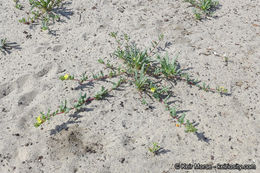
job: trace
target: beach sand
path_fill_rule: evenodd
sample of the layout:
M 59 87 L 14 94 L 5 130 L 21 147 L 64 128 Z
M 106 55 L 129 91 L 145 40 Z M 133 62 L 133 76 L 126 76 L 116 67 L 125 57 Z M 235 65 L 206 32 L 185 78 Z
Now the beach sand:
M 260 101 L 260 0 L 247 1 L 239 0 L 219 1 L 221 6 L 215 11 L 214 16 L 201 21 L 195 20 L 190 5 L 182 0 L 132 0 L 127 1 L 111 0 L 87 1 L 81 0 L 73 1 L 67 0 L 63 10 L 66 15 L 61 17 L 62 21 L 50 26 L 52 34 L 41 30 L 40 25 L 32 27 L 18 22 L 29 8 L 27 0 L 19 1 L 25 6 L 24 10 L 15 9 L 13 1 L 0 0 L 0 38 L 4 38 L 19 45 L 17 49 L 12 49 L 10 54 L 0 54 L 0 173 L 31 173 L 67 172 L 108 173 L 156 173 L 189 172 L 238 172 L 238 170 L 176 170 L 175 163 L 225 164 L 256 164 L 256 170 L 246 170 L 242 172 L 260 172 Z M 70 105 L 82 93 L 92 96 L 102 85 L 109 86 L 109 82 L 97 82 L 80 88 L 77 82 L 59 80 L 59 76 L 66 74 L 80 75 L 85 72 L 90 75 L 104 69 L 98 62 L 99 57 L 117 64 L 118 60 L 111 55 L 118 46 L 108 33 L 117 31 L 128 34 L 141 48 L 150 47 L 151 41 L 156 40 L 159 34 L 164 34 L 168 46 L 161 44 L 160 55 L 167 53 L 172 58 L 178 55 L 178 60 L 187 73 L 212 86 L 225 86 L 232 95 L 222 96 L 216 93 L 209 93 L 190 86 L 183 82 L 179 82 L 172 88 L 174 104 L 179 110 L 185 112 L 188 120 L 197 122 L 198 133 L 185 133 L 185 127 L 175 127 L 176 123 L 161 104 L 148 99 L 150 106 L 142 104 L 139 94 L 133 85 L 123 85 L 120 90 L 111 92 L 110 97 L 100 101 L 95 100 L 78 112 L 71 112 L 65 115 L 58 115 L 37 128 L 34 127 L 35 119 L 41 112 L 54 111 L 66 98 Z M 162 148 L 162 152 L 155 156 L 147 150 L 156 141 Z M 228 57 L 228 66 L 224 61 Z

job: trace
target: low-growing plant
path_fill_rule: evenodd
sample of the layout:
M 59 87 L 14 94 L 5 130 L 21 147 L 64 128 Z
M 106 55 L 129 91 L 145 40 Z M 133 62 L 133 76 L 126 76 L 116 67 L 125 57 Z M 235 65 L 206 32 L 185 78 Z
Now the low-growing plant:
M 48 30 L 50 24 L 60 20 L 60 16 L 57 12 L 57 8 L 59 8 L 60 7 L 63 0 L 29 0 L 29 4 L 31 5 L 30 13 L 28 17 L 27 18 L 23 18 L 19 20 L 20 23 L 29 24 L 37 23 L 41 22 L 41 29 L 44 30 Z
M 177 121 L 176 127 L 185 127 L 185 132 L 191 132 L 193 133 L 197 131 L 193 123 L 186 119 L 186 114 L 179 114 L 175 106 L 171 106 L 168 100 L 172 97 L 172 93 L 169 86 L 168 86 L 162 82 L 166 83 L 170 81 L 184 81 L 189 85 L 198 87 L 199 89 L 207 92 L 218 93 L 227 95 L 227 89 L 220 87 L 212 88 L 205 83 L 200 84 L 200 80 L 193 79 L 186 73 L 182 69 L 176 58 L 171 60 L 167 54 L 164 56 L 157 55 L 157 58 L 154 57 L 154 51 L 162 40 L 163 36 L 160 34 L 158 42 L 152 41 L 152 48 L 148 49 L 149 51 L 139 49 L 135 44 L 129 44 L 130 37 L 125 34 L 121 37 L 118 37 L 117 33 L 114 32 L 110 34 L 118 44 L 117 48 L 113 55 L 123 62 L 117 67 L 110 62 L 99 58 L 98 62 L 105 66 L 109 71 L 108 73 L 100 72 L 89 77 L 84 73 L 79 80 L 72 75 L 68 74 L 58 77 L 63 81 L 71 80 L 72 81 L 76 81 L 81 85 L 85 82 L 93 82 L 95 81 L 120 77 L 120 78 L 117 82 L 113 82 L 113 86 L 110 88 L 106 88 L 102 86 L 100 91 L 93 96 L 89 97 L 85 94 L 80 96 L 80 97 L 72 107 L 68 107 L 66 101 L 61 104 L 60 108 L 53 112 L 48 111 L 46 114 L 42 113 L 36 119 L 35 127 L 39 126 L 52 117 L 63 113 L 67 113 L 73 110 L 78 111 L 84 105 L 88 105 L 94 100 L 101 100 L 108 96 L 110 92 L 114 91 L 124 83 L 129 83 L 134 84 L 140 96 L 140 103 L 144 104 L 148 104 L 147 97 L 157 101 L 165 106 L 165 108 L 173 119 Z M 151 150 L 154 152 L 160 148 L 156 144 Z
M 212 15 L 213 11 L 216 10 L 219 5 L 219 2 L 216 0 L 185 0 L 185 2 L 189 2 L 192 6 L 198 9 L 202 12 L 203 12 L 204 16 L 208 16 Z M 194 15 L 197 20 L 201 20 L 202 18 L 202 17 L 201 13 L 197 12 L 194 8 L 193 13 L 194 11 Z
M 132 68 L 135 68 L 140 70 L 143 66 L 144 65 L 146 65 L 150 63 L 149 57 L 146 51 L 139 51 L 141 50 L 137 48 L 136 45 L 132 44 L 134 45 L 128 46 L 127 45 L 126 50 L 122 50 L 119 48 L 115 53 L 115 55 L 119 58 L 123 59 L 126 63 L 126 64 Z
M 193 11 L 195 18 L 195 19 L 200 20 L 202 19 L 201 14 L 202 13 L 198 12 L 195 8 Z
M 229 58 L 226 56 L 224 56 L 225 67 L 226 66 L 228 66 Z
M 178 62 L 177 61 L 177 57 L 175 58 L 171 61 L 170 60 L 168 54 L 165 54 L 167 55 L 162 58 L 158 55 L 158 57 L 157 57 L 159 61 L 160 65 L 160 67 L 156 70 L 156 74 L 158 74 L 158 72 L 163 74 L 163 75 L 167 77 L 180 75 L 182 72 L 180 68 L 180 66 Z
M 0 39 L 0 51 L 5 54 L 10 52 L 10 51 L 12 48 L 11 44 L 7 42 L 7 40 L 5 37 L 4 39 Z
M 158 144 L 159 143 L 153 142 L 153 146 L 148 148 L 149 151 L 155 155 L 159 154 L 158 153 L 161 148 Z
M 200 0 L 198 5 L 200 9 L 204 12 L 209 14 L 211 10 L 215 9 L 219 4 L 219 2 L 214 0 Z
M 23 8 L 23 7 L 19 2 L 19 0 L 13 0 L 15 4 L 15 8 L 19 9 L 20 10 L 24 9 Z
M 135 69 L 134 82 L 135 84 L 137 89 L 140 91 L 142 91 L 146 89 L 148 85 L 149 86 L 150 85 L 150 81 L 149 80 L 145 74 L 144 69 L 145 68 L 144 65 L 143 65 L 140 72 L 136 70 Z

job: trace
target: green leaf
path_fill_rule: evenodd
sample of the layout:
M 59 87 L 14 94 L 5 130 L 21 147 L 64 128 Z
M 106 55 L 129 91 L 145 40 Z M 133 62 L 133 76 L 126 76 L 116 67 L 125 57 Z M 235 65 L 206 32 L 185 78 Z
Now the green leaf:
M 186 129 L 185 131 L 186 133 L 190 132 L 194 133 L 192 132 L 197 132 L 197 129 L 188 121 L 190 120 L 187 120 L 185 125 Z
M 34 123 L 34 125 L 36 128 L 40 126 L 42 124 L 36 123 Z
M 176 108 L 175 107 L 171 107 L 173 108 L 170 108 L 170 115 L 174 118 L 176 118 L 177 114 Z
M 98 59 L 98 62 L 102 64 L 106 63 L 101 59 Z
M 159 41 L 162 41 L 164 39 L 164 35 L 162 34 L 160 34 L 159 37 Z
M 181 115 L 182 116 L 178 118 L 178 122 L 181 124 L 184 124 L 184 120 L 186 115 L 184 113 Z

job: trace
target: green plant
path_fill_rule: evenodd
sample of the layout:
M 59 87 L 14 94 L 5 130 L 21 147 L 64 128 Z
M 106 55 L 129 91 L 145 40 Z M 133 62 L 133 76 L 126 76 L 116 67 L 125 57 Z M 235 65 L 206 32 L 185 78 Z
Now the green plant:
M 19 20 L 20 23 L 29 24 L 36 23 L 40 21 L 41 21 L 42 29 L 43 30 L 48 30 L 51 23 L 51 22 L 53 23 L 56 21 L 60 20 L 60 16 L 57 12 L 56 8 L 58 8 L 61 4 L 63 0 L 29 0 L 29 4 L 31 5 L 30 14 L 27 19 L 23 18 Z
M 136 69 L 135 72 L 134 81 L 136 82 L 134 82 L 138 90 L 141 91 L 143 90 L 150 84 L 148 79 L 146 75 L 145 77 L 144 67 L 145 69 L 144 64 L 141 69 L 140 74 Z
M 72 110 L 76 110 L 79 111 L 82 106 L 90 104 L 94 100 L 101 100 L 108 96 L 110 92 L 114 91 L 124 83 L 129 83 L 134 84 L 140 96 L 140 100 L 142 104 L 149 104 L 147 100 L 146 96 L 164 105 L 165 109 L 169 111 L 169 115 L 177 122 L 176 127 L 185 126 L 185 132 L 191 132 L 193 133 L 197 131 L 193 123 L 186 119 L 186 114 L 179 114 L 175 106 L 171 106 L 168 100 L 173 96 L 169 86 L 162 84 L 172 81 L 176 82 L 183 81 L 191 86 L 195 86 L 204 91 L 214 93 L 227 94 L 227 89 L 220 87 L 212 88 L 205 83 L 200 84 L 200 81 L 196 79 L 192 79 L 187 73 L 184 73 L 176 58 L 171 60 L 167 54 L 162 57 L 159 54 L 156 59 L 154 56 L 154 51 L 159 44 L 163 37 L 161 34 L 159 37 L 159 42 L 153 41 L 152 44 L 152 48 L 148 49 L 149 51 L 138 49 L 135 44 L 129 44 L 129 37 L 125 34 L 119 38 L 116 32 L 110 34 L 116 41 L 118 45 L 113 55 L 122 61 L 115 64 L 120 64 L 118 68 L 109 61 L 104 61 L 102 58 L 97 61 L 106 67 L 104 68 L 109 70 L 108 73 L 101 71 L 89 77 L 84 72 L 79 79 L 75 78 L 74 75 L 66 74 L 58 78 L 63 81 L 76 81 L 81 85 L 85 82 L 91 82 L 118 77 L 121 78 L 116 82 L 110 82 L 114 85 L 110 88 L 106 88 L 102 86 L 100 91 L 93 96 L 87 98 L 86 94 L 80 96 L 80 97 L 73 106 L 69 107 L 66 101 L 62 103 L 59 109 L 53 112 L 48 111 L 46 114 L 42 113 L 36 118 L 35 126 L 38 127 L 46 121 L 58 114 L 67 113 Z M 155 143 L 153 148 L 150 151 L 154 153 L 161 148 Z
M 44 13 L 53 11 L 54 7 L 58 6 L 58 4 L 59 6 L 62 0 L 29 0 L 29 4 L 30 3 L 32 9 L 36 7 L 37 8 L 39 9 Z
M 195 132 L 198 130 L 192 125 L 193 124 L 188 121 L 190 120 L 187 120 L 185 126 L 186 130 L 184 131 L 188 133 L 189 132 Z
M 199 1 L 198 5 L 200 9 L 206 13 L 208 13 L 219 5 L 219 2 L 218 1 L 210 0 L 199 0 Z
M 226 56 L 224 56 L 225 67 L 226 66 L 228 66 L 229 58 Z
M 149 57 L 147 53 L 147 51 L 142 51 L 136 47 L 136 45 L 132 44 L 134 45 L 127 46 L 125 50 L 118 49 L 114 54 L 118 57 L 124 60 L 127 64 L 128 65 L 133 68 L 140 69 L 141 69 L 143 65 L 146 65 L 150 63 Z
M 182 72 L 180 68 L 180 66 L 178 62 L 177 63 L 177 58 L 174 58 L 171 63 L 171 61 L 170 60 L 168 54 L 165 54 L 167 55 L 162 58 L 158 55 L 158 57 L 157 57 L 159 61 L 160 65 L 160 67 L 156 70 L 157 74 L 156 72 L 157 75 L 159 71 L 161 73 L 167 77 L 172 76 L 176 76 L 181 74 Z
M 0 39 L 0 51 L 5 54 L 7 53 L 5 52 L 9 53 L 9 52 L 12 48 L 10 44 L 6 42 L 8 41 L 7 40 L 5 37 L 4 39 Z
M 159 143 L 154 142 L 152 147 L 150 147 L 148 148 L 150 152 L 154 154 L 155 155 L 157 155 L 159 151 L 161 148 L 158 144 Z
M 219 2 L 215 0 L 185 0 L 185 2 L 189 2 L 192 6 L 198 9 L 204 13 L 204 16 L 210 16 L 215 9 L 219 6 Z M 193 10 L 195 17 L 197 20 L 201 20 L 202 18 L 201 13 L 200 13 L 195 10 Z
M 106 89 L 102 86 L 101 89 L 94 97 L 96 100 L 100 100 L 104 98 L 108 93 L 108 90 Z
M 195 18 L 195 19 L 200 20 L 202 19 L 201 14 L 194 9 L 193 11 Z
M 13 0 L 15 3 L 15 8 L 19 9 L 20 10 L 24 9 L 23 8 L 23 7 L 19 2 L 19 0 Z

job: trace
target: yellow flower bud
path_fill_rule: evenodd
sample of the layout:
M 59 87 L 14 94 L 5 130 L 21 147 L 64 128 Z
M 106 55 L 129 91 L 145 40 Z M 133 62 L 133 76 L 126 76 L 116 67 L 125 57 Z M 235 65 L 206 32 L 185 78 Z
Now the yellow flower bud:
M 222 85 L 220 88 L 221 90 L 225 90 L 225 89 Z
M 69 75 L 67 73 L 65 76 L 64 74 L 64 78 L 66 81 L 69 77 Z
M 157 89 L 153 87 L 152 89 L 151 87 L 151 92 L 153 92 L 153 94 L 156 90 Z
M 37 122 L 40 124 L 43 122 L 41 118 L 41 116 L 38 116 L 37 118 Z

